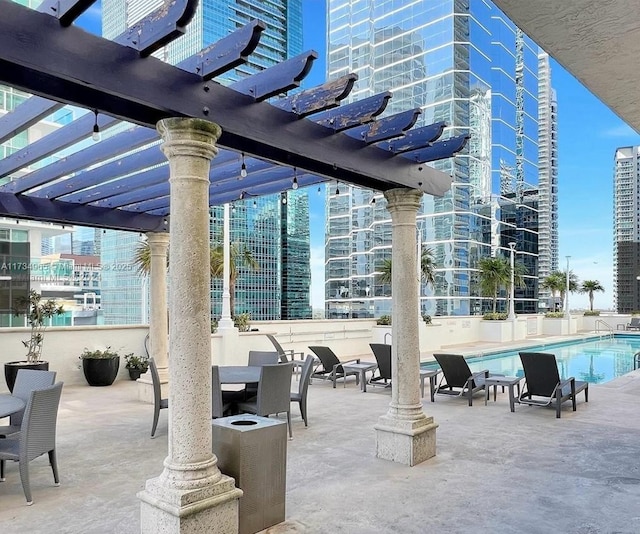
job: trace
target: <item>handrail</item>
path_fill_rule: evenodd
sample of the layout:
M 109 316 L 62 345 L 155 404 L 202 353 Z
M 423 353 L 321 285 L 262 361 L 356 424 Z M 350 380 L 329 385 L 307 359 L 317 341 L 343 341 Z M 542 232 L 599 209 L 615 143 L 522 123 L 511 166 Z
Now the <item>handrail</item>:
M 384 334 L 383 343 L 386 344 L 387 344 L 386 340 L 387 336 L 391 336 L 392 334 L 388 332 Z
M 637 370 L 640 366 L 640 352 L 636 352 L 634 355 L 634 370 Z
M 614 333 L 613 329 L 608 323 L 601 319 L 598 319 L 595 321 L 596 333 L 600 332 L 599 326 L 602 325 L 607 329 L 608 333 L 612 338 L 614 337 Z

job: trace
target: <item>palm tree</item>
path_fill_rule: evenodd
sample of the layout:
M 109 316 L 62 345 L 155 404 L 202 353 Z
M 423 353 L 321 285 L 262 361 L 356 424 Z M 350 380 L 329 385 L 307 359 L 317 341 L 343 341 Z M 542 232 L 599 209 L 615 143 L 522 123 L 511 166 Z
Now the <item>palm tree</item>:
M 254 270 L 259 270 L 259 264 L 253 257 L 248 247 L 233 242 L 230 246 L 230 304 L 232 317 L 234 314 L 234 304 L 235 286 L 237 278 L 237 272 L 236 265 L 244 266 Z M 135 251 L 133 261 L 139 274 L 144 277 L 149 274 L 151 265 L 151 258 L 149 242 L 145 240 L 140 242 Z M 222 278 L 223 274 L 223 244 L 218 244 L 211 247 L 210 252 L 210 273 L 212 278 Z M 168 254 L 167 256 L 167 266 L 168 264 Z
M 422 251 L 421 258 L 420 273 L 421 279 L 428 285 L 434 286 L 435 282 L 435 270 L 436 272 L 434 253 L 430 248 L 426 248 Z M 390 284 L 392 279 L 392 259 L 385 259 L 379 267 L 378 270 L 378 282 L 385 284 Z
M 551 290 L 554 298 L 558 292 L 559 294 L 561 304 L 565 302 L 566 282 L 567 275 L 566 271 L 555 271 L 545 278 L 541 286 L 550 290 Z M 569 291 L 573 292 L 578 290 L 578 278 L 571 270 L 569 273 Z
M 491 296 L 493 300 L 492 307 L 492 312 L 496 312 L 498 293 L 501 287 L 510 288 L 511 272 L 510 262 L 505 257 L 484 257 L 479 260 L 480 278 L 480 290 L 483 295 Z
M 603 292 L 605 291 L 603 287 L 598 280 L 584 280 L 579 290 L 582 293 L 588 293 L 590 305 L 590 311 L 593 311 L 593 306 L 594 292 L 599 291 Z
M 255 271 L 259 271 L 259 265 L 248 248 L 240 243 L 230 243 L 230 265 L 229 286 L 231 315 L 235 317 L 235 289 L 238 273 L 238 267 L 245 267 Z M 220 243 L 211 248 L 211 275 L 215 278 L 223 278 L 224 258 L 223 244 Z

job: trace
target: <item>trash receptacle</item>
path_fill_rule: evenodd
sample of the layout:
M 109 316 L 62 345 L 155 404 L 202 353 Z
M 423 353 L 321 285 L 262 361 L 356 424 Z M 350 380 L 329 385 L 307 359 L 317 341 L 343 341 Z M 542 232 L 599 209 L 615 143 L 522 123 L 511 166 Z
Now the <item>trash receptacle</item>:
M 234 478 L 238 488 L 242 489 L 243 495 L 239 503 L 239 534 L 253 534 L 285 520 L 287 427 L 285 422 L 249 414 L 235 415 L 212 420 L 212 431 L 213 451 L 218 459 L 218 466 L 222 473 Z

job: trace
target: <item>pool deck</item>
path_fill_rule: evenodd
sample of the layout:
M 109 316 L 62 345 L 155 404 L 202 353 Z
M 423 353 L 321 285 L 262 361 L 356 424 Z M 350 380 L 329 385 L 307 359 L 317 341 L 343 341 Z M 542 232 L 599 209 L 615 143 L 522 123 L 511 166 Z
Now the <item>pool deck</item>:
M 426 395 L 423 406 L 439 425 L 437 433 L 437 457 L 412 468 L 375 458 L 375 422 L 388 409 L 390 391 L 375 387 L 363 395 L 350 378 L 345 388 L 316 380 L 309 390 L 309 428 L 305 428 L 294 406 L 294 439 L 288 442 L 286 522 L 268 530 L 269 534 L 294 533 L 405 533 L 486 531 L 503 533 L 544 534 L 552 533 L 640 533 L 640 464 L 638 460 L 640 437 L 640 370 L 603 385 L 592 385 L 588 404 L 580 394 L 576 413 L 565 403 L 561 419 L 556 419 L 554 409 L 517 405 L 515 414 L 509 411 L 506 393 L 485 405 L 481 394 L 470 407 L 460 398 L 440 396 L 432 404 Z M 109 388 L 65 387 L 59 414 L 58 449 L 61 486 L 54 488 L 50 469 L 44 456 L 31 462 L 31 485 L 35 504 L 26 507 L 16 463 L 7 464 L 6 481 L 0 484 L 0 531 L 4 534 L 71 533 L 135 533 L 140 531 L 138 493 L 146 479 L 159 475 L 167 450 L 167 413 L 162 410 L 156 439 L 149 438 L 153 407 L 138 401 L 136 383 L 121 380 Z

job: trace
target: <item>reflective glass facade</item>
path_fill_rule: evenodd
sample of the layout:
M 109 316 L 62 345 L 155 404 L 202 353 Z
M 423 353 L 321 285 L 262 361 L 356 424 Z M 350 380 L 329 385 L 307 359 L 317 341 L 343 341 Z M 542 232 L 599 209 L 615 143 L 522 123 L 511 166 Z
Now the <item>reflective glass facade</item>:
M 438 271 L 434 288 L 422 286 L 421 311 L 433 315 L 466 315 L 484 308 L 477 287 L 477 263 L 480 257 L 506 253 L 501 232 L 517 223 L 500 219 L 504 205 L 517 206 L 526 192 L 538 184 L 538 47 L 491 3 L 480 0 L 442 0 L 407 2 L 392 0 L 328 0 L 328 76 L 332 79 L 354 71 L 359 77 L 350 98 L 357 99 L 388 90 L 394 94 L 385 115 L 416 107 L 421 108 L 420 125 L 444 120 L 448 125 L 442 138 L 468 133 L 471 137 L 467 147 L 457 157 L 432 164 L 453 177 L 452 189 L 441 198 L 425 195 L 418 217 L 418 231 L 422 247 L 432 250 Z M 369 202 L 371 192 L 340 185 L 340 196 L 328 188 L 325 292 L 327 317 L 377 316 L 391 312 L 390 287 L 380 286 L 375 274 L 383 259 L 391 257 L 390 217 L 379 194 L 374 205 Z M 518 257 L 524 254 L 524 243 L 517 242 Z M 537 286 L 528 293 L 537 295 Z M 536 286 L 535 275 L 530 282 Z
M 289 201 L 283 205 L 281 195 L 273 195 L 235 202 L 234 211 L 231 216 L 231 241 L 248 248 L 260 267 L 256 271 L 239 264 L 235 295 L 235 313 L 250 313 L 253 320 L 297 319 L 311 318 L 310 295 L 311 278 L 309 261 L 310 253 L 308 199 L 307 192 L 301 190 L 282 193 Z M 302 0 L 202 0 L 199 4 L 194 18 L 187 28 L 186 34 L 154 54 L 170 63 L 177 63 L 210 45 L 254 19 L 265 21 L 267 27 L 255 52 L 251 54 L 249 62 L 216 79 L 219 83 L 227 83 L 276 64 L 302 52 Z M 162 5 L 162 0 L 103 0 L 103 32 L 106 38 L 114 38 L 155 8 Z M 218 318 L 221 314 L 222 282 L 215 279 L 212 283 L 212 315 Z M 214 241 L 222 235 L 223 207 L 211 210 L 211 234 Z M 108 317 L 109 288 L 104 282 L 110 275 L 103 272 L 103 309 Z M 138 313 L 133 305 L 131 319 L 123 322 L 137 322 Z M 138 238 L 129 245 L 128 253 L 131 258 Z M 131 282 L 140 285 L 140 279 L 131 273 Z M 285 276 L 284 270 L 292 270 L 292 276 Z M 103 264 L 107 253 L 103 250 Z M 118 312 L 118 321 L 124 316 Z

